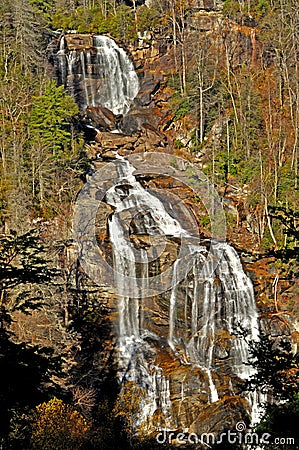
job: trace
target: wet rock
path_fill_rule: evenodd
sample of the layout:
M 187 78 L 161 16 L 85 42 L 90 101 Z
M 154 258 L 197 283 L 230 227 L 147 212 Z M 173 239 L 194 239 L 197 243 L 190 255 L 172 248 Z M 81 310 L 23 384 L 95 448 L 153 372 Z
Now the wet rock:
M 83 118 L 83 122 L 89 125 L 102 131 L 110 131 L 115 129 L 116 123 L 116 116 L 107 108 L 99 106 L 88 106 L 85 111 Z

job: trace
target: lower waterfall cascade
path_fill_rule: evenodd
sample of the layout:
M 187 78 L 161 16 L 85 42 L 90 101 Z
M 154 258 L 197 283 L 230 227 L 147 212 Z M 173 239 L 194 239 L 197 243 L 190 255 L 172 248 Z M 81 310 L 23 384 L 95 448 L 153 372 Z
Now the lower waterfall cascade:
M 193 430 L 196 417 L 203 408 L 212 406 L 231 398 L 240 398 L 239 402 L 247 415 L 257 415 L 257 396 L 247 399 L 238 386 L 253 374 L 253 369 L 249 364 L 249 341 L 257 341 L 259 337 L 258 314 L 251 280 L 244 272 L 239 256 L 231 245 L 223 241 L 210 243 L 206 240 L 195 239 L 158 196 L 134 176 L 135 168 L 126 158 L 113 151 L 118 174 L 118 182 L 108 189 L 103 200 L 112 210 L 107 222 L 107 227 L 111 248 L 114 276 L 113 282 L 117 295 L 117 349 L 118 377 L 121 388 L 120 396 L 126 389 L 131 389 L 130 394 L 138 393 L 138 414 L 134 416 L 132 428 L 137 432 L 150 434 L 158 430 Z M 115 114 L 126 114 L 139 88 L 138 78 L 126 53 L 110 38 L 103 36 L 92 36 L 90 45 L 83 50 L 67 49 L 67 36 L 62 36 L 57 54 L 57 68 L 62 82 L 83 110 L 88 106 L 102 106 L 109 109 Z M 187 240 L 188 261 L 184 280 L 177 276 L 184 265 L 184 257 L 177 256 L 170 263 L 173 280 L 171 289 L 150 298 L 142 295 L 150 279 L 162 270 L 158 259 L 147 251 L 150 242 L 166 238 L 174 248 L 181 237 Z M 130 295 L 123 295 L 123 276 L 128 280 Z M 145 241 L 136 247 L 133 237 L 143 237 Z M 187 404 L 191 396 L 197 399 L 196 405 Z
M 187 286 L 180 288 L 190 291 L 185 297 L 184 310 L 190 312 L 185 316 L 189 331 L 185 330 L 185 337 L 181 338 L 177 317 L 182 314 L 178 290 L 180 284 L 175 283 L 167 294 L 169 323 L 167 341 L 172 352 L 183 364 L 196 366 L 206 374 L 209 390 L 208 403 L 214 403 L 220 399 L 213 378 L 217 368 L 215 353 L 215 343 L 217 335 L 225 330 L 230 337 L 230 363 L 233 374 L 244 381 L 253 374 L 253 368 L 248 363 L 249 353 L 248 340 L 257 340 L 259 335 L 258 318 L 252 283 L 245 274 L 236 251 L 228 243 L 220 242 L 214 245 L 213 249 L 219 262 L 214 269 L 214 277 L 211 277 L 211 269 L 205 260 L 207 251 L 204 246 L 191 244 L 190 255 L 193 261 L 193 269 Z M 163 426 L 172 430 L 178 426 L 172 419 L 171 382 L 164 376 L 161 368 L 148 359 L 148 354 L 152 355 L 150 360 L 154 360 L 155 349 L 149 343 L 149 336 L 159 342 L 160 336 L 154 334 L 150 327 L 145 328 L 143 317 L 146 299 L 120 295 L 118 300 L 119 376 L 122 384 L 129 382 L 137 384 L 143 391 L 139 418 L 135 427 L 150 423 L 154 429 L 157 425 L 151 421 L 160 404 Z M 136 282 L 138 264 L 143 266 L 141 273 L 145 283 L 149 270 L 147 260 L 141 261 L 136 260 L 134 246 L 129 238 L 126 225 L 122 222 L 121 217 L 124 211 L 146 212 L 141 228 L 134 233 L 152 235 L 158 233 L 170 236 L 186 235 L 187 233 L 177 220 L 170 216 L 160 200 L 142 186 L 133 175 L 134 167 L 125 159 L 117 156 L 119 182 L 106 193 L 106 202 L 115 208 L 108 225 L 112 248 L 116 288 L 122 281 L 118 274 L 126 275 L 132 280 L 132 294 L 138 288 Z M 248 333 L 246 340 L 235 333 L 239 326 Z M 179 258 L 173 264 L 174 279 Z M 182 399 L 184 396 L 184 387 L 182 383 Z M 150 316 L 145 323 L 150 324 Z M 183 428 L 188 429 L 186 422 Z

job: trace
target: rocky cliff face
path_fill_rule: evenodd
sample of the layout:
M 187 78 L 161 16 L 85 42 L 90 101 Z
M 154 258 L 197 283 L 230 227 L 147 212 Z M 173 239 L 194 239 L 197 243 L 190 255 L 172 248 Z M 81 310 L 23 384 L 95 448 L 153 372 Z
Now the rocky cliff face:
M 172 45 L 153 40 L 150 44 L 142 44 L 131 52 L 139 78 L 140 88 L 133 96 L 126 97 L 126 105 L 122 112 L 99 102 L 89 103 L 92 94 L 85 93 L 83 119 L 88 137 L 87 152 L 92 162 L 91 182 L 88 194 L 93 202 L 100 196 L 95 222 L 96 239 L 103 259 L 128 277 L 141 279 L 141 290 L 146 288 L 149 278 L 174 268 L 182 245 L 179 238 L 167 231 L 173 214 L 178 218 L 179 228 L 188 230 L 187 244 L 195 251 L 183 282 L 172 284 L 171 288 L 157 295 L 137 296 L 138 285 L 128 293 L 122 292 L 125 281 L 116 275 L 105 301 L 114 332 L 106 346 L 107 355 L 117 343 L 114 357 L 118 365 L 118 376 L 121 386 L 118 402 L 119 408 L 132 419 L 130 425 L 141 434 L 154 434 L 160 429 L 187 431 L 199 434 L 209 432 L 217 435 L 227 429 L 234 429 L 236 423 L 243 419 L 249 425 L 251 404 L 242 390 L 245 369 L 242 365 L 248 357 L 247 350 L 237 333 L 238 326 L 245 323 L 252 339 L 256 338 L 256 312 L 253 293 L 250 281 L 243 272 L 238 256 L 230 246 L 225 245 L 223 259 L 212 278 L 199 276 L 200 266 L 210 247 L 211 232 L 204 226 L 202 220 L 206 213 L 204 207 L 195 197 L 192 189 L 167 174 L 141 173 L 135 177 L 124 157 L 153 152 L 180 155 L 192 160 L 189 153 L 176 149 L 173 144 L 175 136 L 184 134 L 187 138 L 194 124 L 174 123 L 169 103 L 171 92 L 165 84 L 165 78 L 175 71 Z M 71 59 L 72 52 L 94 55 L 94 37 L 73 34 L 65 36 L 60 48 L 64 58 Z M 116 180 L 103 197 L 95 179 L 112 160 L 120 161 L 115 170 Z M 161 235 L 152 230 L 158 227 L 157 213 L 167 221 L 159 258 L 143 265 L 135 259 L 135 253 L 141 255 L 142 263 L 151 255 L 151 248 L 159 250 Z M 224 26 L 217 13 L 205 13 L 194 18 L 207 33 Z M 233 35 L 243 51 L 250 51 L 254 60 L 255 49 L 252 33 L 246 30 L 235 29 Z M 87 65 L 87 72 L 78 74 L 79 82 L 90 73 L 90 83 L 99 87 L 95 75 L 97 68 Z M 190 241 L 193 226 L 199 227 L 200 248 Z M 189 226 L 185 211 L 179 204 L 179 200 L 192 212 Z M 147 205 L 145 212 L 139 204 L 142 199 Z M 152 195 L 160 201 L 149 206 L 153 199 Z M 120 219 L 127 224 L 124 230 L 120 225 Z M 77 75 L 75 70 L 71 77 L 76 80 Z M 218 251 L 214 249 L 214 258 Z M 135 199 L 131 205 L 130 198 Z
M 133 167 L 125 160 L 118 157 L 115 166 L 109 166 L 109 176 L 113 181 L 112 186 L 106 192 L 104 202 L 97 215 L 96 226 L 98 244 L 105 259 L 113 269 L 114 286 L 117 298 L 112 297 L 108 307 L 118 314 L 116 324 L 118 373 L 122 388 L 119 397 L 121 407 L 132 419 L 132 427 L 142 433 L 148 434 L 155 433 L 161 428 L 192 431 L 198 433 L 206 432 L 206 426 L 209 422 L 209 431 L 217 436 L 229 423 L 232 428 L 241 419 L 249 421 L 251 405 L 242 393 L 241 382 L 251 372 L 243 364 L 248 358 L 246 342 L 235 334 L 240 323 L 246 328 L 251 338 L 255 339 L 258 332 L 256 311 L 251 283 L 243 272 L 238 256 L 230 245 L 218 243 L 213 246 L 209 240 L 198 239 L 192 233 L 192 219 L 189 232 L 184 211 L 168 212 L 167 197 L 145 187 L 144 179 L 139 181 L 132 175 Z M 102 171 L 108 163 L 100 162 L 84 199 L 85 205 L 91 204 L 101 190 Z M 77 216 L 76 221 L 85 230 L 91 219 L 83 207 L 82 217 Z M 172 268 L 170 279 L 159 279 L 152 289 L 153 279 L 165 274 Z M 181 212 L 184 219 L 184 228 L 172 218 L 179 218 Z M 131 398 L 138 396 L 139 407 L 131 403 Z M 208 420 L 212 412 L 216 414 L 215 422 Z M 181 255 L 183 246 L 188 250 L 185 257 Z M 164 231 L 164 236 L 157 232 L 159 225 Z M 99 279 L 109 282 L 102 272 Z M 88 272 L 92 279 L 95 275 L 89 268 Z M 184 245 L 179 233 L 185 234 Z M 138 157 L 138 164 L 142 164 L 142 158 Z

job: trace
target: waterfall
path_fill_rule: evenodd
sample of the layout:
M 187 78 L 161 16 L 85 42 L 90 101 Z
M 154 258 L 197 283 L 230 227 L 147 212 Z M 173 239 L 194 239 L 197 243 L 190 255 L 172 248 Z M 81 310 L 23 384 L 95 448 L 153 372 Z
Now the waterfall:
M 71 35 L 66 35 L 61 37 L 58 51 L 56 55 L 58 69 L 60 81 L 74 98 L 83 110 L 88 106 L 100 106 L 108 108 L 115 114 L 126 114 L 129 110 L 131 102 L 137 94 L 139 89 L 139 83 L 137 75 L 132 64 L 125 51 L 121 48 L 111 39 L 105 36 L 90 36 L 91 42 L 87 44 L 88 48 L 68 49 L 68 41 L 75 38 Z
M 122 277 L 117 275 L 126 275 L 131 281 L 130 291 L 132 292 L 132 297 L 119 295 L 118 304 L 119 322 L 118 331 L 119 337 L 120 369 L 119 375 L 123 382 L 130 381 L 135 382 L 145 390 L 140 416 L 136 426 L 151 420 L 153 414 L 159 406 L 164 425 L 170 424 L 171 408 L 169 381 L 163 376 L 161 368 L 147 361 L 146 355 L 150 352 L 149 346 L 141 336 L 146 331 L 143 327 L 142 299 L 140 305 L 138 297 L 134 298 L 134 294 L 138 288 L 136 282 L 136 262 L 142 265 L 143 282 L 147 283 L 148 271 L 146 252 L 142 249 L 138 255 L 133 245 L 129 240 L 128 232 L 122 221 L 122 212 L 133 210 L 134 214 L 146 211 L 145 221 L 141 225 L 141 231 L 153 236 L 158 232 L 168 235 L 179 236 L 186 233 L 176 219 L 172 218 L 166 211 L 161 201 L 143 188 L 133 175 L 135 168 L 125 159 L 118 157 L 118 169 L 120 181 L 106 192 L 106 202 L 115 208 L 114 213 L 109 223 L 109 232 L 112 249 L 115 274 L 115 285 L 119 287 L 118 291 L 121 292 Z
M 141 252 L 135 248 L 130 239 L 130 231 L 127 223 L 142 211 L 142 219 L 134 233 L 138 234 L 174 236 L 189 236 L 187 232 L 175 217 L 169 214 L 161 201 L 138 182 L 133 174 L 135 168 L 125 159 L 118 156 L 117 164 L 119 176 L 118 183 L 106 192 L 106 202 L 115 209 L 109 223 L 109 232 L 112 249 L 115 274 L 115 284 L 120 292 L 118 303 L 119 321 L 118 326 L 120 361 L 120 377 L 123 382 L 130 380 L 145 388 L 144 401 L 147 406 L 142 408 L 142 420 L 147 423 L 157 407 L 157 398 L 163 406 L 164 421 L 169 421 L 171 406 L 169 386 L 166 395 L 160 391 L 162 385 L 166 386 L 168 381 L 161 373 L 161 369 L 147 357 L 152 352 L 145 337 L 149 331 L 142 317 L 145 302 L 141 294 L 135 295 L 148 277 L 148 263 L 145 250 Z M 239 378 L 246 379 L 253 373 L 251 366 L 247 365 L 249 355 L 248 340 L 258 340 L 258 319 L 252 284 L 244 272 L 237 252 L 228 244 L 224 242 L 214 243 L 210 260 L 206 260 L 206 247 L 193 242 L 189 247 L 193 268 L 191 272 L 192 281 L 188 287 L 191 314 L 190 321 L 191 334 L 184 338 L 185 358 L 192 364 L 199 367 L 206 374 L 211 403 L 218 401 L 219 397 L 212 375 L 217 371 L 217 359 L 215 355 L 215 344 L 218 333 L 225 330 L 230 337 L 230 364 L 233 371 Z M 182 345 L 177 316 L 183 314 L 179 309 L 181 292 L 184 288 L 179 281 L 178 270 L 180 258 L 173 263 L 173 286 L 168 295 L 169 303 L 168 324 L 168 343 L 174 354 L 178 356 L 177 348 Z M 124 274 L 129 279 L 131 296 L 121 295 Z M 248 333 L 247 339 L 235 333 L 240 328 Z M 136 282 L 141 271 L 143 279 L 141 283 Z M 158 374 L 162 382 L 157 383 Z M 189 306 L 184 303 L 184 309 Z
M 106 191 L 104 201 L 114 210 L 107 221 L 113 261 L 113 282 L 117 292 L 118 377 L 123 390 L 127 385 L 139 387 L 140 393 L 138 417 L 134 419 L 133 429 L 143 428 L 152 431 L 162 427 L 169 430 L 181 428 L 188 429 L 192 422 L 187 411 L 183 422 L 179 423 L 174 403 L 179 401 L 181 410 L 187 402 L 190 385 L 186 373 L 178 379 L 179 391 L 174 393 L 172 376 L 166 371 L 170 353 L 180 370 L 195 369 L 200 381 L 192 390 L 201 395 L 201 405 L 215 403 L 226 395 L 235 395 L 236 380 L 248 379 L 253 373 L 253 369 L 249 364 L 249 340 L 258 341 L 258 317 L 252 283 L 244 272 L 237 252 L 227 242 L 209 242 L 202 242 L 185 229 L 181 219 L 177 219 L 173 208 L 166 207 L 159 197 L 141 184 L 134 175 L 135 167 L 126 159 L 115 153 L 118 176 L 117 182 Z M 92 42 L 79 50 L 69 48 L 67 36 L 61 38 L 57 58 L 61 81 L 84 110 L 87 105 L 102 105 L 117 114 L 126 114 L 139 88 L 137 76 L 125 52 L 106 36 L 90 36 Z M 146 251 L 150 245 L 136 246 L 133 238 L 137 235 L 150 237 L 150 242 L 159 242 L 169 238 L 172 243 L 184 239 L 186 249 L 172 261 L 170 274 L 171 286 L 167 292 L 154 290 L 151 299 L 141 294 L 149 291 L 148 287 L 153 278 L 161 269 L 154 250 Z M 221 385 L 222 369 L 225 365 L 228 388 L 225 393 Z M 252 415 L 257 416 L 257 395 L 252 395 Z M 224 356 L 219 356 L 219 343 L 225 343 Z M 161 324 L 157 325 L 154 319 L 159 309 Z M 163 254 L 163 244 L 159 248 Z

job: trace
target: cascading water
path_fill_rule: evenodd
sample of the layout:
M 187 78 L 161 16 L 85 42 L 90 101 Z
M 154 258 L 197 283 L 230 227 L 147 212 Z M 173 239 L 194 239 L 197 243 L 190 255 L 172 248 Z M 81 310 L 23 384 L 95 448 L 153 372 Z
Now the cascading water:
M 213 373 L 216 369 L 215 342 L 217 333 L 226 330 L 231 336 L 230 363 L 234 373 L 244 380 L 252 374 L 252 368 L 247 364 L 249 354 L 247 341 L 234 333 L 240 326 L 247 331 L 249 339 L 258 339 L 258 319 L 251 280 L 245 275 L 237 252 L 228 243 L 215 243 L 212 250 L 219 261 L 218 266 L 213 259 L 207 263 L 205 247 L 193 244 L 189 246 L 193 267 L 191 295 L 189 285 L 189 294 L 191 305 L 190 323 L 191 327 L 191 335 L 183 340 L 186 351 L 186 358 L 190 363 L 199 367 L 206 373 L 210 391 L 210 402 L 216 402 L 219 398 L 213 379 Z M 146 213 L 146 218 L 135 232 L 150 235 L 158 233 L 168 236 L 188 236 L 187 231 L 166 211 L 162 202 L 139 183 L 133 175 L 134 167 L 125 159 L 118 157 L 119 182 L 106 193 L 106 202 L 114 208 L 114 212 L 109 222 L 109 233 L 112 246 L 115 275 L 115 285 L 121 289 L 122 278 L 118 274 L 130 277 L 132 297 L 120 296 L 118 305 L 119 315 L 119 340 L 123 381 L 134 381 L 144 387 L 147 408 L 143 408 L 142 419 L 148 421 L 156 406 L 155 398 L 161 398 L 160 385 L 154 381 L 160 368 L 152 364 L 149 366 L 146 356 L 149 352 L 148 342 L 142 338 L 147 329 L 140 325 L 143 305 L 134 295 L 138 287 L 136 283 L 138 263 L 147 266 L 147 260 L 139 261 L 133 244 L 130 240 L 129 232 L 126 223 L 131 214 Z M 177 259 L 173 267 L 173 287 L 169 294 L 169 325 L 168 344 L 174 353 L 181 344 L 176 317 L 180 314 L 178 296 L 177 266 L 181 260 Z M 170 415 L 170 391 L 168 391 L 165 410 Z M 162 376 L 161 380 L 164 386 L 167 380 Z
M 188 345 L 188 350 L 192 358 L 202 364 L 206 364 L 210 369 L 213 362 L 213 349 L 217 330 L 225 329 L 233 336 L 238 329 L 243 328 L 248 332 L 251 339 L 257 340 L 259 334 L 258 319 L 252 283 L 244 272 L 239 258 L 235 250 L 227 243 L 214 244 L 213 249 L 220 261 L 214 270 L 214 277 L 209 277 L 210 270 L 206 264 L 198 270 L 198 263 L 202 264 L 202 256 L 199 261 L 197 256 L 194 260 L 194 289 L 192 313 L 192 331 L 193 335 Z M 241 378 L 248 378 L 252 369 L 247 364 L 249 355 L 248 344 L 244 338 L 234 336 L 231 354 L 233 371 Z M 201 330 L 199 335 L 195 338 L 197 331 Z M 198 305 L 198 298 L 202 300 Z M 201 270 L 201 276 L 197 275 Z
M 115 114 L 126 114 L 130 107 L 131 102 L 137 94 L 139 89 L 139 83 L 138 78 L 132 63 L 123 49 L 119 47 L 113 40 L 105 36 L 93 36 L 89 38 L 92 40 L 85 45 L 90 47 L 83 49 L 68 49 L 67 40 L 69 35 L 61 36 L 59 49 L 56 55 L 60 81 L 68 90 L 83 110 L 88 106 L 102 106 L 108 108 Z
M 123 224 L 121 217 L 124 211 L 134 210 L 134 214 L 147 211 L 147 218 L 142 225 L 142 232 L 146 231 L 149 235 L 156 234 L 158 229 L 165 234 L 178 236 L 185 232 L 177 221 L 170 216 L 165 210 L 162 203 L 155 197 L 145 190 L 133 175 L 134 167 L 127 161 L 119 157 L 119 162 L 118 166 L 120 181 L 106 192 L 106 202 L 115 208 L 114 213 L 109 223 L 109 233 L 112 246 L 115 275 L 115 285 L 120 287 L 122 279 L 118 274 L 131 278 L 131 284 L 130 291 L 134 294 L 138 288 L 136 284 L 136 264 L 135 249 L 129 238 L 127 231 Z M 146 330 L 141 328 L 142 322 L 142 305 L 137 297 L 119 296 L 118 304 L 119 320 L 119 337 L 120 373 L 123 382 L 132 381 L 144 390 L 143 395 L 142 408 L 140 408 L 140 416 L 136 425 L 150 421 L 155 411 L 160 408 L 164 426 L 167 426 L 170 421 L 171 409 L 169 382 L 163 375 L 161 369 L 154 364 L 148 362 L 147 356 L 150 352 L 150 348 L 142 336 Z M 143 277 L 145 281 L 148 275 L 146 253 L 141 253 L 141 263 L 143 267 Z
M 119 181 L 106 192 L 105 201 L 113 210 L 108 222 L 114 269 L 114 284 L 118 292 L 118 349 L 119 379 L 123 387 L 130 383 L 140 389 L 139 417 L 135 418 L 134 428 L 142 427 L 151 430 L 163 427 L 169 429 L 188 429 L 195 417 L 186 412 L 185 419 L 179 420 L 177 404 L 181 410 L 191 390 L 197 395 L 202 394 L 201 405 L 215 403 L 226 395 L 235 395 L 234 378 L 247 379 L 254 371 L 248 364 L 249 349 L 247 341 L 236 333 L 237 328 L 248 331 L 247 339 L 258 340 L 258 319 L 251 280 L 244 273 L 238 254 L 228 243 L 214 242 L 210 250 L 211 257 L 207 259 L 208 247 L 185 230 L 183 225 L 172 215 L 159 198 L 143 186 L 134 175 L 135 168 L 124 158 L 115 153 Z M 108 108 L 116 114 L 125 114 L 139 87 L 137 76 L 126 54 L 110 38 L 93 35 L 91 44 L 84 49 L 68 49 L 66 36 L 61 38 L 57 59 L 61 80 L 82 108 L 91 105 L 100 105 Z M 134 222 L 134 233 L 158 239 L 167 236 L 177 240 L 183 237 L 191 242 L 187 243 L 189 263 L 186 267 L 185 281 L 180 276 L 184 257 L 177 257 L 172 264 L 172 288 L 155 300 L 142 297 L 142 290 L 146 291 L 150 279 L 160 268 L 153 265 L 146 248 L 136 248 L 132 239 L 132 230 L 129 222 Z M 166 363 L 159 360 L 170 357 L 180 366 L 178 387 L 174 396 L 173 376 L 165 373 Z M 163 327 L 161 332 L 154 323 L 155 307 L 149 306 L 151 302 L 161 309 Z M 196 373 L 201 379 L 199 384 L 189 382 L 184 368 L 196 369 Z M 129 282 L 129 295 L 123 295 L 123 275 Z M 221 370 L 225 366 L 226 389 L 220 386 Z M 219 357 L 219 335 L 225 342 L 225 348 Z M 253 405 L 254 413 L 257 405 Z

